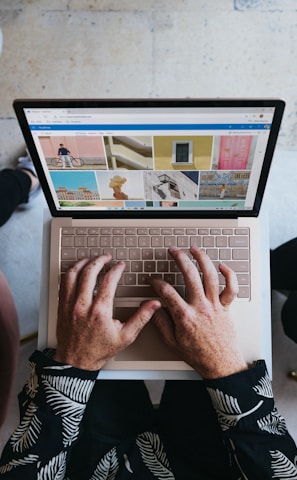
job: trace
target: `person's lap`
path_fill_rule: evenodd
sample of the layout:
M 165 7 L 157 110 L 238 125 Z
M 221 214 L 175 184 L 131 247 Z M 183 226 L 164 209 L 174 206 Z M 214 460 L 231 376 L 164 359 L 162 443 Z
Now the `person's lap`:
M 130 381 L 98 380 L 95 385 L 84 416 L 82 444 L 83 448 L 75 459 L 76 465 L 81 464 L 80 458 L 86 459 L 87 455 L 92 463 L 93 459 L 102 457 L 115 446 L 126 445 L 143 432 L 154 432 L 159 434 L 176 479 L 196 479 L 199 472 L 201 478 L 221 478 L 222 472 L 228 471 L 228 461 L 227 454 L 221 439 L 220 429 L 209 397 L 202 381 L 167 381 L 164 390 L 158 410 L 154 409 L 144 382 L 140 381 Z

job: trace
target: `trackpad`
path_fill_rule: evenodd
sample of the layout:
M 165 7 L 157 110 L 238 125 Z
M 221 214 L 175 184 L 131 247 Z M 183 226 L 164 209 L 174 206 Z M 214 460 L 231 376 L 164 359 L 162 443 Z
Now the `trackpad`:
M 181 361 L 163 342 L 160 334 L 152 322 L 149 322 L 140 333 L 134 343 L 113 358 L 116 361 Z M 123 322 L 128 320 L 135 312 L 136 308 L 134 307 L 115 307 L 115 318 L 119 318 Z

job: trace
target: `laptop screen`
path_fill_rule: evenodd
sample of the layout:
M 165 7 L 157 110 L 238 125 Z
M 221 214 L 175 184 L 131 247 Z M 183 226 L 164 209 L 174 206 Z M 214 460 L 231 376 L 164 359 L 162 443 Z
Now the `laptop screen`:
M 124 101 L 58 101 L 52 101 L 15 101 L 15 108 L 26 140 L 38 172 L 42 170 L 47 196 L 57 214 L 68 215 L 100 212 L 108 214 L 112 212 L 147 212 L 151 214 L 174 211 L 179 216 L 186 212 L 196 215 L 202 213 L 208 216 L 211 212 L 250 215 L 255 209 L 261 181 L 265 184 L 278 132 L 282 114 L 277 109 L 283 110 L 283 101 L 194 101 L 190 100 L 154 101 L 146 100 Z

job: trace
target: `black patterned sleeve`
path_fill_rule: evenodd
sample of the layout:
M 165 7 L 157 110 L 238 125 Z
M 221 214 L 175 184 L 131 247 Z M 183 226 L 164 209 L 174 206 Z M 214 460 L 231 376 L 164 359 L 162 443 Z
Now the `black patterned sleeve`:
M 234 478 L 259 480 L 274 479 L 297 479 L 297 470 L 296 466 L 297 452 L 295 443 L 288 432 L 284 418 L 280 414 L 275 406 L 270 378 L 269 378 L 264 361 L 259 361 L 249 370 L 223 378 L 214 380 L 204 380 L 218 418 L 225 443 L 230 452 L 232 467 Z
M 18 479 L 22 478 L 27 480 L 39 478 L 64 478 L 68 459 L 72 448 L 79 436 L 81 423 L 87 403 L 91 394 L 98 372 L 89 372 L 58 363 L 51 359 L 44 353 L 37 351 L 30 357 L 31 375 L 19 396 L 20 414 L 20 424 L 12 434 L 3 451 L 0 464 L 0 476 L 6 479 Z

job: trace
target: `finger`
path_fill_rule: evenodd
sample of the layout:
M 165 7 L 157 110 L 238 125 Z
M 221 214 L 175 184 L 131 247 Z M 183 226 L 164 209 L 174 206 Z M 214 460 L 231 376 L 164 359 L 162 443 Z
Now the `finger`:
M 197 295 L 199 297 L 204 296 L 203 286 L 201 280 L 199 273 L 196 267 L 187 255 L 181 250 L 175 247 L 172 247 L 168 249 L 170 254 L 177 264 L 184 278 L 186 288 L 187 292 L 187 299 L 189 303 L 192 303 L 194 299 L 197 299 Z
M 60 290 L 59 297 L 63 299 L 63 303 L 68 303 L 73 301 L 76 296 L 79 279 L 80 274 L 86 264 L 88 263 L 89 259 L 84 259 L 77 262 L 70 268 L 69 268 L 65 274 L 61 276 Z
M 219 281 L 218 274 L 214 265 L 206 253 L 197 247 L 193 246 L 190 251 L 198 263 L 200 268 L 203 275 L 203 284 L 205 295 L 209 300 L 214 301 L 218 299 L 219 293 Z
M 168 283 L 162 280 L 158 279 L 151 279 L 150 283 L 156 292 L 157 296 L 161 299 L 162 304 L 166 306 L 170 312 L 174 322 L 179 320 L 183 318 L 185 310 L 188 308 L 187 304 L 175 289 Z
M 163 307 L 154 314 L 152 321 L 153 323 L 159 331 L 162 338 L 165 343 L 173 349 L 176 345 L 174 324 L 171 318 Z
M 105 274 L 96 294 L 96 302 L 99 302 L 103 304 L 108 308 L 112 309 L 117 286 L 125 268 L 125 262 L 118 262 Z
M 143 302 L 140 306 L 128 321 L 124 323 L 122 331 L 126 339 L 126 344 L 131 344 L 137 337 L 140 332 L 144 327 L 151 319 L 157 310 L 161 308 L 161 303 L 157 300 L 148 300 L 150 301 Z
M 91 303 L 93 300 L 93 294 L 97 279 L 98 275 L 101 271 L 105 264 L 111 261 L 111 255 L 100 255 L 102 256 L 95 257 L 88 261 L 82 270 L 80 275 L 79 284 L 79 290 L 77 298 L 78 302 L 82 300 Z
M 219 267 L 219 268 L 221 272 L 225 278 L 226 285 L 225 289 L 221 292 L 220 296 L 220 300 L 221 304 L 225 307 L 227 307 L 233 302 L 237 295 L 238 291 L 238 284 L 236 275 L 234 271 L 222 262 Z

